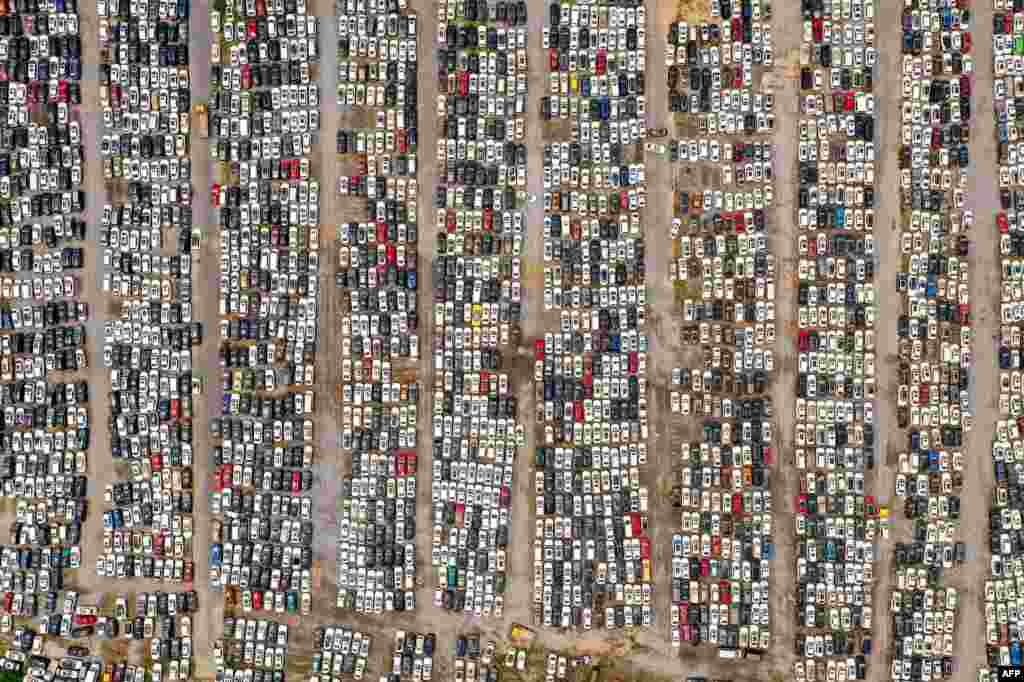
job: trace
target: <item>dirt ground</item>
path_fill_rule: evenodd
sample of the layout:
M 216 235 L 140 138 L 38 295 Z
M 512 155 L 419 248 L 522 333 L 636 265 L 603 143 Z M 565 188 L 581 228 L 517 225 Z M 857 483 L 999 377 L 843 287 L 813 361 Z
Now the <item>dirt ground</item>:
M 668 418 L 667 390 L 670 368 L 686 364 L 685 349 L 680 346 L 669 274 L 671 202 L 657 200 L 659 188 L 671 186 L 669 160 L 647 153 L 648 204 L 645 217 L 648 264 L 652 431 L 647 479 L 655 506 L 651 531 L 655 554 L 655 626 L 642 632 L 571 635 L 545 630 L 537 631 L 536 646 L 551 650 L 598 653 L 615 643 L 615 665 L 630 676 L 641 672 L 678 679 L 685 673 L 740 680 L 765 680 L 769 671 L 790 672 L 793 658 L 794 556 L 788 501 L 797 487 L 788 458 L 792 443 L 796 348 L 783 332 L 778 334 L 778 370 L 773 390 L 780 460 L 773 475 L 776 545 L 771 581 L 773 647 L 764 663 L 720 662 L 710 648 L 685 649 L 682 664 L 668 642 L 668 541 L 679 520 L 656 490 L 656 481 L 669 474 L 687 425 Z M 473 630 L 504 643 L 511 623 L 531 623 L 529 594 L 532 497 L 528 457 L 534 446 L 531 427 L 515 468 L 512 547 L 525 550 L 510 553 L 510 592 L 503 619 L 482 620 L 433 608 L 429 531 L 418 535 L 418 607 L 414 614 L 374 617 L 335 610 L 334 518 L 339 480 L 348 467 L 336 443 L 341 416 L 334 389 L 341 379 L 336 339 L 341 298 L 333 283 L 336 224 L 359 217 L 350 204 L 336 195 L 336 179 L 342 170 L 334 151 L 334 132 L 352 119 L 336 105 L 334 0 L 315 0 L 312 11 L 321 17 L 321 135 L 317 167 L 321 185 L 321 331 L 316 370 L 318 453 L 316 558 L 319 578 L 313 616 L 287 619 L 293 626 L 288 667 L 294 679 L 307 671 L 315 626 L 343 623 L 375 635 L 369 674 L 385 674 L 394 629 L 438 633 L 437 679 L 445 679 L 451 669 L 451 645 L 458 634 Z M 204 322 L 205 340 L 193 355 L 194 373 L 207 378 L 207 392 L 195 407 L 196 534 L 194 555 L 201 613 L 196 622 L 196 678 L 212 679 L 211 643 L 221 629 L 222 597 L 208 589 L 209 506 L 209 418 L 220 410 L 215 291 L 218 284 L 218 236 L 209 205 L 209 144 L 193 135 L 194 220 L 207 236 L 194 261 L 195 316 Z M 992 483 L 987 451 L 995 417 L 995 373 L 990 341 L 995 330 L 998 267 L 994 234 L 987 220 L 996 205 L 994 137 L 990 115 L 991 92 L 976 87 L 970 200 L 978 219 L 972 255 L 972 295 L 977 307 L 976 385 L 990 387 L 975 395 L 975 427 L 964 450 L 977 453 L 966 473 L 964 500 L 986 501 Z M 435 67 L 436 3 L 411 2 L 419 12 L 419 186 L 420 360 L 416 368 L 421 389 L 419 528 L 430 528 L 430 449 L 431 325 L 432 191 L 436 178 Z M 95 312 L 89 330 L 92 435 L 89 490 L 94 502 L 83 545 L 83 567 L 73 579 L 88 603 L 116 591 L 169 588 L 139 581 L 113 583 L 93 572 L 101 536 L 102 489 L 118 474 L 110 462 L 105 389 L 110 384 L 102 363 L 102 320 L 107 313 L 99 286 L 99 249 L 92 240 L 87 250 L 84 298 Z M 775 2 L 774 21 L 777 122 L 775 180 L 776 212 L 773 245 L 782 278 L 795 267 L 792 215 L 795 204 L 796 87 L 788 67 L 796 63 L 801 25 L 798 2 Z M 530 103 L 527 132 L 529 183 L 522 355 L 528 356 L 529 343 L 558 322 L 556 316 L 542 312 L 541 151 L 544 137 L 536 103 L 546 87 L 546 59 L 539 39 L 547 3 L 530 2 Z M 984 657 L 979 588 L 989 561 L 984 541 L 985 504 L 965 504 L 961 536 L 975 540 L 971 561 L 952 580 L 964 595 L 957 634 L 958 682 L 970 680 Z M 85 71 L 82 108 L 90 235 L 93 240 L 103 200 L 102 167 L 98 160 L 98 100 L 95 4 L 81 4 Z M 877 25 L 881 56 L 876 91 L 882 93 L 878 134 L 882 150 L 895 150 L 897 142 L 899 3 L 880 3 Z M 671 127 L 665 88 L 664 41 L 677 8 L 664 2 L 648 4 L 648 127 Z M 895 153 L 884 153 L 880 164 L 877 233 L 882 260 L 875 281 L 883 293 L 895 277 L 898 203 Z M 205 96 L 209 57 L 209 0 L 192 4 L 193 101 Z M 896 434 L 880 444 L 873 492 L 883 504 L 890 501 L 893 479 L 892 461 L 899 445 Z M 874 601 L 882 606 L 890 588 L 891 543 L 904 535 L 910 525 L 897 519 L 891 540 L 881 542 Z M 878 331 L 880 358 L 895 356 L 896 297 L 881 297 Z M 888 621 L 882 608 L 876 610 L 876 656 L 869 675 L 874 682 L 887 678 Z M 893 432 L 895 406 L 885 398 L 893 389 L 883 372 L 876 412 L 880 435 Z M 524 373 L 513 375 L 523 422 L 530 425 L 534 411 L 532 377 Z M 776 307 L 780 331 L 795 317 L 795 290 L 780 285 Z M 991 45 L 979 37 L 974 43 L 979 82 L 991 81 Z M 991 26 L 990 8 L 982 3 L 975 10 L 977 27 Z M 135 646 L 129 656 L 141 661 L 141 647 Z

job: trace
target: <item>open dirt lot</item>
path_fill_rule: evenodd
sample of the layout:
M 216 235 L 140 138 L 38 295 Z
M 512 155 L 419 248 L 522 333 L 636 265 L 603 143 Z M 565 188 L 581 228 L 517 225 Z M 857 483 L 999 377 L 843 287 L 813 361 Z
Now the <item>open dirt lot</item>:
M 516 466 L 511 547 L 510 590 L 503 620 L 484 620 L 440 611 L 432 606 L 430 551 L 430 450 L 431 324 L 432 193 L 436 174 L 436 4 L 413 0 L 420 18 L 419 76 L 420 360 L 416 369 L 421 388 L 419 512 L 417 612 L 379 618 L 335 610 L 334 520 L 340 478 L 349 467 L 336 442 L 341 409 L 334 396 L 341 372 L 337 341 L 342 298 L 333 283 L 335 228 L 339 222 L 359 218 L 352 203 L 336 196 L 336 178 L 344 170 L 333 148 L 336 129 L 354 124 L 353 113 L 339 110 L 336 100 L 334 0 L 315 0 L 314 11 L 321 19 L 321 126 L 319 155 L 314 166 L 321 183 L 321 323 L 316 375 L 319 476 L 316 484 L 317 514 L 315 550 L 319 579 L 312 617 L 293 618 L 289 668 L 293 680 L 308 671 L 312 629 L 319 625 L 343 623 L 376 636 L 369 675 L 387 673 L 393 630 L 437 632 L 439 653 L 434 674 L 445 680 L 451 669 L 451 646 L 457 633 L 475 631 L 504 642 L 512 622 L 530 624 L 532 480 L 528 463 L 534 442 L 531 434 Z M 614 651 L 621 669 L 679 679 L 686 673 L 738 680 L 766 680 L 770 671 L 791 671 L 794 597 L 793 548 L 789 500 L 797 487 L 789 459 L 793 433 L 793 406 L 796 362 L 793 341 L 780 331 L 776 355 L 781 360 L 774 384 L 777 444 L 781 453 L 773 478 L 777 556 L 771 582 L 774 647 L 762 664 L 718 662 L 709 648 L 685 649 L 680 662 L 668 641 L 668 542 L 679 521 L 656 483 L 671 474 L 679 442 L 690 437 L 695 424 L 669 418 L 666 389 L 671 368 L 685 364 L 687 349 L 680 346 L 672 286 L 669 277 L 671 203 L 658 198 L 672 187 L 669 160 L 647 152 L 648 204 L 645 217 L 652 372 L 650 403 L 654 417 L 647 477 L 655 507 L 651 527 L 656 561 L 655 627 L 626 637 L 594 631 L 583 637 L 542 630 L 535 641 L 544 648 L 604 655 Z M 972 140 L 971 201 L 978 219 L 972 255 L 972 295 L 977 306 L 975 424 L 967 449 L 973 453 L 965 482 L 965 507 L 961 534 L 973 542 L 973 560 L 952 579 L 965 595 L 958 632 L 959 681 L 971 680 L 984 655 L 978 584 L 987 569 L 985 501 L 992 484 L 986 451 L 994 423 L 995 375 L 991 339 L 995 331 L 998 288 L 996 246 L 987 220 L 996 204 L 990 91 L 979 86 Z M 95 315 L 89 326 L 92 440 L 90 463 L 91 512 L 83 548 L 83 567 L 73 581 L 90 602 L 122 590 L 169 589 L 156 584 L 116 582 L 95 576 L 94 560 L 102 545 L 100 516 L 104 486 L 119 475 L 110 458 L 105 397 L 109 379 L 102 367 L 102 320 L 115 312 L 102 302 L 95 237 L 104 193 L 97 138 L 99 123 L 95 4 L 81 4 L 85 70 L 82 87 L 90 234 L 84 295 Z M 216 336 L 219 239 L 208 197 L 212 169 L 207 142 L 193 135 L 194 220 L 206 237 L 194 260 L 195 308 L 206 329 L 204 344 L 194 352 L 194 373 L 207 379 L 207 392 L 196 406 L 196 573 L 201 609 L 196 640 L 197 678 L 212 678 L 211 643 L 221 630 L 222 595 L 209 591 L 206 576 L 209 540 L 209 418 L 218 413 L 221 400 Z M 774 19 L 777 118 L 773 247 L 783 279 L 794 267 L 796 91 L 792 68 L 797 62 L 801 26 L 798 2 L 775 2 Z M 536 104 L 546 86 L 546 56 L 541 45 L 540 26 L 546 19 L 546 2 L 530 2 L 529 204 L 522 361 L 524 369 L 532 340 L 557 325 L 557 316 L 542 313 L 541 151 L 545 139 Z M 897 126 L 900 3 L 880 3 L 878 29 L 881 57 L 877 92 L 882 93 L 879 134 L 884 152 L 878 183 L 881 197 L 877 233 L 882 258 L 876 280 L 882 292 L 895 280 L 898 198 L 895 187 Z M 665 90 L 664 41 L 677 10 L 671 2 L 648 4 L 648 126 L 671 128 Z M 890 501 L 897 441 L 891 380 L 882 374 L 877 415 L 881 421 L 874 494 L 883 503 Z M 198 0 L 192 4 L 192 47 L 193 101 L 204 100 L 209 73 L 209 0 Z M 900 312 L 897 298 L 883 296 L 877 333 L 886 367 L 895 355 L 895 319 Z M 881 607 L 889 591 L 891 543 L 905 535 L 909 525 L 897 518 L 891 540 L 881 542 L 875 599 Z M 887 678 L 888 623 L 882 608 L 876 610 L 876 656 L 869 675 L 876 682 Z M 512 376 L 520 397 L 520 413 L 528 425 L 534 413 L 532 377 L 526 368 Z M 782 280 L 777 303 L 781 331 L 795 318 L 795 294 Z M 975 41 L 980 83 L 991 78 L 991 42 L 979 35 Z M 976 27 L 991 26 L 989 6 L 978 3 Z M 132 647 L 129 657 L 141 661 L 142 647 Z

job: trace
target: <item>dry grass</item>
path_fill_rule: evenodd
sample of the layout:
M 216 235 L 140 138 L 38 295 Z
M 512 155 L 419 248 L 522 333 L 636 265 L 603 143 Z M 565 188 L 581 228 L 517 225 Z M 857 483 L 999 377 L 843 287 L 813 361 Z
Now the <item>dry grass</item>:
M 709 21 L 711 19 L 706 0 L 677 0 L 677 21 L 685 21 L 689 23 L 697 23 Z

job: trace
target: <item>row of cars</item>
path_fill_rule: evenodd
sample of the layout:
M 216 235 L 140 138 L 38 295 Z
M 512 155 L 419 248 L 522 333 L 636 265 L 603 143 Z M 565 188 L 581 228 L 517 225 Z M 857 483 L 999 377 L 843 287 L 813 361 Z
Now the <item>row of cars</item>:
M 704 23 L 673 22 L 669 27 L 665 52 L 670 110 L 676 113 L 679 138 L 668 143 L 674 178 L 670 274 L 682 314 L 681 341 L 690 350 L 691 366 L 673 368 L 669 393 L 670 411 L 701 423 L 701 439 L 681 442 L 672 505 L 681 510 L 681 526 L 671 543 L 672 589 L 670 628 L 672 646 L 710 644 L 727 658 L 769 648 L 771 640 L 767 582 L 774 551 L 770 470 L 774 458 L 773 417 L 770 381 L 775 371 L 775 261 L 769 240 L 773 201 L 773 154 L 768 117 L 774 115 L 774 94 L 763 78 L 772 61 L 771 6 L 757 1 L 726 3 L 709 2 L 711 21 Z
M 289 642 L 289 625 L 271 620 L 238 618 L 225 616 L 223 627 L 223 637 L 214 642 L 213 652 L 214 660 L 225 680 L 269 682 L 283 682 L 287 665 L 287 650 Z
M 458 636 L 455 643 L 454 652 L 455 682 L 497 682 L 499 675 L 499 669 L 496 654 L 496 646 L 494 641 L 489 641 L 482 649 L 480 633 Z M 508 650 L 515 660 L 516 652 L 513 647 Z M 511 668 L 511 663 L 505 666 Z M 523 658 L 525 663 L 525 654 Z
M 913 682 L 951 676 L 957 593 L 947 585 L 943 574 L 962 563 L 967 553 L 958 533 L 964 457 L 961 451 L 963 436 L 971 427 L 972 407 L 969 390 L 973 358 L 968 263 L 972 214 L 965 204 L 970 162 L 969 145 L 972 119 L 973 61 L 971 54 L 971 8 L 966 1 L 937 13 L 928 3 L 910 0 L 902 11 L 901 144 L 899 149 L 901 201 L 900 266 L 896 281 L 903 303 L 898 324 L 899 361 L 897 397 L 897 427 L 906 430 L 907 451 L 900 453 L 894 493 L 906 519 L 914 524 L 911 542 L 896 546 L 897 583 L 905 583 L 904 575 L 920 575 L 928 580 L 919 590 L 899 584 L 892 591 L 890 610 L 893 621 L 892 675 Z M 950 596 L 936 604 L 935 593 Z
M 381 676 L 381 682 L 397 682 L 401 679 L 410 679 L 414 682 L 429 682 L 433 679 L 434 657 L 436 642 L 436 633 L 408 633 L 399 629 L 395 634 L 395 644 L 392 659 L 390 676 Z
M 894 625 L 896 649 L 892 664 L 892 679 L 935 679 L 952 677 L 954 669 L 954 636 L 959 599 L 957 591 L 951 587 L 935 589 L 927 570 L 904 565 L 896 566 L 896 585 L 890 597 L 890 610 Z
M 102 660 L 88 656 L 88 650 L 76 646 L 69 650 L 67 655 L 56 659 L 34 652 L 30 654 L 20 648 L 11 648 L 0 660 L 0 669 L 9 674 L 14 673 L 22 679 L 32 682 L 99 682 L 106 666 Z
M 646 65 L 647 7 L 641 2 L 595 2 L 550 2 L 541 41 L 548 54 L 549 86 L 541 103 L 544 118 L 561 118 L 568 124 L 555 129 L 544 145 L 543 306 L 558 313 L 558 325 L 533 342 L 537 446 L 533 455 L 535 503 L 533 610 L 535 625 L 572 629 L 648 627 L 653 624 L 651 539 L 648 534 L 648 488 L 640 478 L 648 458 L 648 434 L 645 245 L 641 216 L 647 200 L 642 140 L 646 132 Z
M 800 64 L 797 235 L 798 269 L 790 286 L 797 288 L 798 316 L 793 335 L 797 340 L 798 364 L 794 462 L 800 487 L 794 493 L 797 593 L 793 616 L 797 626 L 794 671 L 796 681 L 865 679 L 872 646 L 874 559 L 878 509 L 870 488 L 876 449 L 875 391 L 876 377 L 876 291 L 873 283 L 878 259 L 875 238 L 875 128 L 876 6 L 873 0 L 855 0 L 844 5 L 804 3 Z
M 101 613 L 96 616 L 98 633 L 105 631 L 110 635 L 133 640 L 147 640 L 145 650 L 149 660 L 143 671 L 154 680 L 169 682 L 183 681 L 191 678 L 193 671 L 194 636 L 193 621 L 197 616 L 199 608 L 197 592 L 191 590 L 183 592 L 140 592 L 133 594 L 120 594 L 115 597 L 113 613 Z M 111 671 L 112 679 L 130 674 L 123 662 L 112 666 Z
M 1024 639 L 1024 615 L 1019 606 L 1020 547 L 1017 542 L 1024 499 L 1021 495 L 1022 481 L 1018 473 L 1019 464 L 1024 458 L 1020 433 L 1024 411 L 1024 389 L 1021 379 L 1024 362 L 1024 344 L 1021 339 L 1022 279 L 1020 237 L 1024 179 L 1017 172 L 1020 130 L 1015 107 L 1023 91 L 1018 64 L 1024 40 L 1024 9 L 1004 0 L 995 0 L 992 23 L 993 41 L 993 104 L 995 117 L 1000 207 L 994 218 L 998 235 L 1001 284 L 1000 291 L 1000 326 L 996 349 L 999 375 L 998 416 L 991 447 L 991 462 L 996 483 L 989 502 L 988 546 L 991 556 L 989 573 L 984 585 L 986 664 L 978 673 L 979 682 L 996 681 L 998 666 L 1022 666 Z
M 313 160 L 319 137 L 320 95 L 318 80 L 320 22 L 303 0 L 280 0 L 276 2 L 228 2 L 210 11 L 211 48 L 209 119 L 214 176 L 210 194 L 220 244 L 219 339 L 221 418 L 211 420 L 213 475 L 211 509 L 214 515 L 209 579 L 215 589 L 225 588 L 229 612 L 245 617 L 226 617 L 217 661 L 218 673 L 228 680 L 284 680 L 287 627 L 269 619 L 249 618 L 250 614 L 310 614 L 312 610 L 316 447 L 314 370 L 319 343 L 320 183 Z
M 338 0 L 334 8 L 338 17 L 338 102 L 351 107 L 366 128 L 342 128 L 335 133 L 341 165 L 338 187 L 343 213 L 352 219 L 338 224 L 338 265 L 334 283 L 340 291 L 341 424 L 340 445 L 350 465 L 342 482 L 337 553 L 337 607 L 361 612 L 408 611 L 415 609 L 416 566 L 417 438 L 419 383 L 411 365 L 419 356 L 417 169 L 418 112 L 417 107 L 417 15 L 400 3 L 366 3 Z M 345 660 L 336 652 L 332 664 L 361 677 L 366 666 L 345 648 Z
M 363 679 L 367 666 L 372 640 L 370 635 L 344 625 L 319 627 L 315 632 L 314 649 L 310 682 L 327 679 L 336 680 L 343 679 L 351 675 L 357 680 Z
M 96 558 L 96 574 L 112 581 L 143 578 L 173 583 L 190 583 L 196 578 L 193 557 L 192 346 L 201 342 L 201 323 L 192 319 L 191 244 L 190 78 L 187 61 L 177 55 L 187 52 L 190 3 L 186 0 L 173 5 L 154 22 L 147 4 L 99 3 L 100 99 L 103 115 L 97 140 L 110 202 L 103 207 L 98 241 L 102 254 L 102 290 L 110 303 L 103 333 L 103 366 L 109 370 L 109 424 L 112 481 L 104 489 L 103 545 Z M 193 649 L 190 612 L 198 608 L 192 593 L 118 595 L 113 614 L 91 616 L 97 635 L 147 641 L 148 673 L 155 680 L 184 680 L 191 677 Z
M 82 55 L 77 2 L 52 5 L 11 4 L 0 21 L 0 48 L 3 52 L 4 76 L 0 85 L 0 117 L 6 122 L 0 144 L 0 287 L 5 303 L 0 316 L 0 402 L 4 403 L 0 435 L 2 496 L 14 499 L 13 515 L 0 554 L 0 630 L 14 638 L 2 663 L 3 669 L 40 678 L 54 675 L 49 659 L 41 656 L 47 638 L 81 639 L 94 634 L 94 629 L 78 618 L 72 571 L 81 567 L 83 528 L 90 510 L 87 497 L 88 451 L 90 439 L 89 386 L 82 373 L 87 370 L 86 327 L 91 311 L 83 300 L 78 270 L 84 268 L 85 211 L 83 130 L 80 118 Z M 58 663 L 69 678 L 84 679 L 91 667 L 84 661 Z
M 432 499 L 431 562 L 435 572 L 434 603 L 439 608 L 501 618 L 508 581 L 507 554 L 511 530 L 513 466 L 517 450 L 524 442 L 525 430 L 519 420 L 519 387 L 511 379 L 507 358 L 521 342 L 523 255 L 526 232 L 525 197 L 527 150 L 524 142 L 528 83 L 526 3 L 481 3 L 444 0 L 437 5 L 438 100 L 436 104 L 439 132 L 436 152 L 438 176 L 433 198 L 436 246 L 432 267 L 433 380 L 431 384 Z

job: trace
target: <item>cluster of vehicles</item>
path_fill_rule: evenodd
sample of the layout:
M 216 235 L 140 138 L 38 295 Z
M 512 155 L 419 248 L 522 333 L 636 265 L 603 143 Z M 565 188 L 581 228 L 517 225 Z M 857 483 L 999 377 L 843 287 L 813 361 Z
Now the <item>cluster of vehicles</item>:
M 847 3 L 803 2 L 803 34 L 800 51 L 798 242 L 797 301 L 798 376 L 794 458 L 800 485 L 794 500 L 797 550 L 796 656 L 793 672 L 798 682 L 864 679 L 871 648 L 873 565 L 878 508 L 866 484 L 875 463 L 876 306 L 875 177 L 875 19 L 877 10 L 873 0 L 853 0 Z
M 653 624 L 651 543 L 648 533 L 648 488 L 639 480 L 648 458 L 648 434 L 645 245 L 641 222 L 646 196 L 642 141 L 646 130 L 645 86 L 647 9 L 641 1 L 551 2 L 541 38 L 549 56 L 549 91 L 542 101 L 545 116 L 569 121 L 544 147 L 544 307 L 558 312 L 559 326 L 534 342 L 534 376 L 538 446 L 534 454 L 535 523 L 533 604 L 535 625 L 582 629 L 647 627 Z
M 566 655 L 548 652 L 545 662 L 544 678 L 545 682 L 564 682 L 576 679 L 575 675 L 576 659 L 570 660 Z
M 214 657 L 219 674 L 225 681 L 242 682 L 284 682 L 287 663 L 287 652 L 289 636 L 289 625 L 270 620 L 238 618 L 226 616 L 224 620 L 223 637 L 214 643 Z
M 90 436 L 88 384 L 75 375 L 88 367 L 85 326 L 91 311 L 79 298 L 82 289 L 76 270 L 83 268 L 85 239 L 83 175 L 84 152 L 79 107 L 81 103 L 82 50 L 77 1 L 54 3 L 9 3 L 0 17 L 0 58 L 4 66 L 0 87 L 0 117 L 5 122 L 0 143 L 0 288 L 4 303 L 0 316 L 0 402 L 4 421 L 0 427 L 0 495 L 17 499 L 0 554 L 0 631 L 15 632 L 15 642 L 1 668 L 27 673 L 32 663 L 29 653 L 41 653 L 44 635 L 79 638 L 89 635 L 62 606 L 72 586 L 65 571 L 81 565 L 82 530 L 88 514 L 86 453 Z M 47 658 L 33 676 L 54 678 Z M 60 675 L 71 678 L 70 668 L 58 667 Z M 85 677 L 75 668 L 74 678 Z
M 195 573 L 192 550 L 193 525 L 192 508 L 192 469 L 173 458 L 165 467 L 159 454 L 151 458 L 133 461 L 130 467 L 132 479 L 117 481 L 107 486 L 103 499 L 114 509 L 103 513 L 103 551 L 97 556 L 96 569 L 98 575 L 114 578 L 142 577 L 171 582 L 193 582 Z M 175 460 L 179 467 L 171 469 Z
M 900 564 L 896 569 L 896 586 L 890 597 L 890 608 L 893 622 L 896 651 L 892 660 L 892 680 L 929 680 L 948 679 L 953 675 L 955 666 L 954 650 L 954 636 L 959 593 L 952 587 L 936 588 L 926 569 Z
M 111 454 L 121 476 L 104 491 L 103 548 L 96 560 L 96 574 L 112 579 L 145 578 L 180 583 L 194 580 L 192 553 L 192 399 L 191 348 L 201 337 L 201 324 L 192 320 L 191 285 L 191 163 L 189 158 L 190 90 L 187 50 L 190 3 L 183 1 L 156 16 L 147 3 L 101 2 L 98 6 L 101 61 L 99 68 L 102 121 L 99 150 L 112 202 L 103 207 L 99 239 L 103 252 L 103 289 L 116 304 L 117 317 L 104 322 L 103 365 L 109 369 Z M 174 676 L 183 675 L 176 657 L 155 638 L 154 659 L 174 658 Z M 119 628 L 123 636 L 152 637 L 153 622 L 143 634 L 141 621 L 138 629 Z M 136 604 L 145 612 L 146 595 L 137 595 Z
M 185 681 L 192 678 L 194 645 L 193 640 L 193 621 L 199 609 L 198 598 L 196 591 L 174 592 L 164 592 L 160 591 L 118 595 L 115 600 L 113 613 L 94 615 L 93 620 L 97 621 L 97 631 L 106 630 L 110 635 L 132 640 L 147 640 L 146 652 L 150 662 L 146 670 L 153 678 L 169 682 Z M 126 672 L 124 663 L 114 665 L 111 671 L 113 676 L 124 676 Z
M 101 682 L 101 676 L 105 674 L 103 661 L 94 658 L 86 658 L 87 651 L 76 652 L 58 659 L 52 659 L 40 653 L 25 656 L 24 652 L 11 649 L 0 661 L 0 669 L 24 674 L 23 679 L 29 682 Z
M 8 627 L 13 617 L 35 617 L 56 612 L 65 586 L 65 571 L 81 567 L 81 537 L 87 511 L 86 442 L 79 451 L 71 441 L 65 451 L 64 432 L 44 433 L 37 431 L 34 440 L 31 433 L 24 433 L 24 449 L 0 459 L 0 469 L 8 497 L 16 497 L 13 522 L 10 527 L 10 545 L 0 546 L 0 627 Z M 52 449 L 55 434 L 62 437 L 59 449 Z M 67 635 L 72 629 L 70 619 L 63 629 Z M 22 436 L 20 432 L 9 432 L 5 436 Z
M 347 212 L 359 215 L 359 220 L 338 225 L 338 266 L 334 283 L 341 291 L 341 448 L 349 454 L 350 472 L 342 481 L 337 552 L 337 607 L 361 612 L 410 611 L 415 608 L 416 556 L 417 430 L 419 389 L 412 363 L 419 358 L 417 170 L 417 15 L 407 9 L 406 2 L 337 0 L 338 104 L 351 106 L 372 128 L 337 130 L 336 138 L 342 169 L 337 186 Z
M 147 673 L 151 673 L 145 665 L 129 663 L 126 659 L 118 661 L 109 661 L 109 671 L 105 671 L 102 682 L 145 682 Z M 110 673 L 108 680 L 106 673 Z
M 455 682 L 497 682 L 499 676 L 496 655 L 496 645 L 494 641 L 488 641 L 482 650 L 480 634 L 461 635 L 456 639 L 454 652 Z M 514 656 L 514 649 L 510 649 Z
M 682 342 L 700 353 L 698 366 L 673 368 L 669 398 L 671 412 L 702 421 L 702 440 L 681 443 L 674 495 L 683 527 L 672 538 L 672 597 L 670 631 L 673 645 L 708 643 L 731 655 L 769 648 L 771 637 L 768 603 L 769 562 L 774 556 L 769 468 L 773 460 L 773 414 L 769 381 L 775 370 L 775 259 L 769 248 L 770 215 L 773 202 L 773 150 L 769 135 L 774 126 L 774 94 L 761 83 L 766 68 L 772 65 L 771 7 L 756 0 L 728 2 L 710 1 L 711 23 L 672 22 L 665 51 L 671 111 L 683 114 L 681 128 L 684 138 L 668 142 L 670 161 L 682 164 L 675 168 L 670 274 L 682 309 Z
M 362 680 L 366 671 L 372 640 L 370 635 L 343 625 L 316 628 L 310 682 L 322 682 L 326 680 L 338 681 L 352 676 L 357 680 Z
M 415 607 L 416 555 L 415 551 L 417 458 L 416 450 L 389 448 L 385 451 L 365 450 L 353 452 L 351 462 L 351 476 L 343 479 L 337 554 L 338 588 L 337 607 L 378 614 L 386 611 L 412 611 Z
M 506 556 L 511 530 L 513 465 L 517 449 L 525 440 L 525 429 L 519 421 L 519 387 L 511 381 L 505 358 L 521 343 L 523 253 L 526 230 L 525 199 L 527 153 L 525 131 L 528 81 L 526 3 L 442 0 L 438 5 L 438 176 L 434 194 L 436 254 L 432 262 L 433 296 L 432 469 L 432 563 L 436 576 L 434 605 L 447 610 L 497 617 L 503 615 L 507 582 Z
M 380 682 L 398 682 L 403 679 L 415 682 L 429 681 L 433 679 L 434 654 L 436 643 L 436 633 L 407 633 L 401 629 L 395 632 L 395 645 L 393 654 L 390 674 L 380 676 Z
M 694 131 L 701 136 L 770 134 L 775 128 L 774 95 L 760 85 L 760 71 L 774 65 L 771 4 L 762 0 L 730 1 L 708 0 L 710 21 L 701 23 L 675 22 L 670 27 L 665 56 L 667 70 L 670 112 L 690 115 Z M 744 183 L 744 176 L 736 175 L 736 184 Z M 728 176 L 723 174 L 723 185 L 729 186 Z
M 210 581 L 216 587 L 228 587 L 231 602 L 240 594 L 240 612 L 311 613 L 313 554 L 314 391 L 319 309 L 320 184 L 312 160 L 319 140 L 320 98 L 317 73 L 320 24 L 304 0 L 231 0 L 209 12 L 214 42 L 211 47 L 209 121 L 215 180 L 210 192 L 220 240 L 219 349 L 223 393 L 222 418 L 211 420 L 214 472 L 211 510 L 215 516 L 210 561 Z M 224 639 L 232 644 L 217 665 L 226 680 L 283 679 L 286 632 L 269 621 L 225 620 Z
M 997 140 L 1000 208 L 995 217 L 1000 243 L 999 253 L 1001 272 L 1000 325 L 997 348 L 999 376 L 998 415 L 991 453 L 996 485 L 989 502 L 989 527 L 988 542 L 991 555 L 990 573 L 984 587 L 984 607 L 987 666 L 978 672 L 978 682 L 995 682 L 999 666 L 1021 666 L 1024 642 L 1024 615 L 1019 604 L 1024 587 L 1021 583 L 1020 539 L 1021 517 L 1024 507 L 1019 470 L 1024 457 L 1021 432 L 1024 412 L 1024 343 L 1021 338 L 1021 321 L 1024 317 L 1024 241 L 1021 237 L 1024 205 L 1024 178 L 1019 174 L 1021 132 L 1015 107 L 1024 93 L 1024 78 L 1020 62 L 1024 47 L 1024 8 L 1009 0 L 993 0 L 993 102 Z
M 912 542 L 896 546 L 897 577 L 920 574 L 925 583 L 916 591 L 901 585 L 892 591 L 893 678 L 915 681 L 951 676 L 956 610 L 945 604 L 934 606 L 936 591 L 956 597 L 951 588 L 943 589 L 943 573 L 965 560 L 965 546 L 958 538 L 964 455 L 961 451 L 963 434 L 971 429 L 972 409 L 969 388 L 972 357 L 972 339 L 968 261 L 970 242 L 967 235 L 974 217 L 966 205 L 973 81 L 970 23 L 973 17 L 969 1 L 938 9 L 926 2 L 909 0 L 902 11 L 901 134 L 899 153 L 902 220 L 900 236 L 901 265 L 897 275 L 897 288 L 904 302 L 898 322 L 899 356 L 897 399 L 897 427 L 907 430 L 908 451 L 900 453 L 895 492 L 905 518 L 913 523 Z

